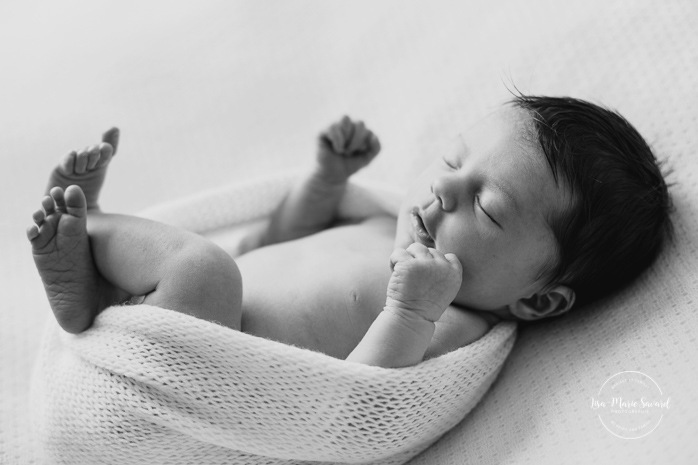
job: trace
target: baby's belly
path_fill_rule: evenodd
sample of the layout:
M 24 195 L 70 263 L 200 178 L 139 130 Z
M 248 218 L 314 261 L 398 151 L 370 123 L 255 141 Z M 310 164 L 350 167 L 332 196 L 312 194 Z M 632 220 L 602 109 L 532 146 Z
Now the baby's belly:
M 337 227 L 300 239 L 258 249 L 235 259 L 243 277 L 243 307 L 242 328 L 244 332 L 321 352 L 343 359 L 354 349 L 384 305 L 387 285 L 390 275 L 389 258 L 393 249 L 395 229 L 395 218 L 383 217 L 370 219 L 364 223 Z

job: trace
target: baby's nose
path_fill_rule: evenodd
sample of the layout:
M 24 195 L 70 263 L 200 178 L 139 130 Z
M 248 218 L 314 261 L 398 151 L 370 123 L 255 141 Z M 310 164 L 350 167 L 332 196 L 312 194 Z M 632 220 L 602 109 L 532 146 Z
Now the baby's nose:
M 448 180 L 441 178 L 436 178 L 431 185 L 431 191 L 440 204 L 443 211 L 453 211 L 456 206 L 456 197 L 451 192 Z

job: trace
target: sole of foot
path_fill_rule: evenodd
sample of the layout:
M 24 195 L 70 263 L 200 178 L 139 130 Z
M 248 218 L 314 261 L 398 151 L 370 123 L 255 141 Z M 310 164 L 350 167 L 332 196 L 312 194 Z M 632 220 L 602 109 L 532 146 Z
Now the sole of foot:
M 31 243 L 34 261 L 42 280 L 47 296 L 55 317 L 62 328 L 71 333 L 80 333 L 90 326 L 99 310 L 99 275 L 93 262 L 86 226 L 87 218 L 87 201 L 81 188 L 75 184 L 66 188 L 54 187 L 42 201 L 42 208 L 33 214 L 34 224 L 27 229 L 27 237 Z

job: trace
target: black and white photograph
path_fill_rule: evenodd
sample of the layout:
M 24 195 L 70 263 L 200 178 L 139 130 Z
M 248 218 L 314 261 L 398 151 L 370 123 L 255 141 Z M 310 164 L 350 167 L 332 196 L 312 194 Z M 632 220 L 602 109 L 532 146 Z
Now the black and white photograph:
M 5 197 L 0 218 L 0 465 L 286 465 L 339 464 L 392 465 L 690 465 L 698 463 L 698 102 L 698 3 L 691 0 L 355 0 L 41 0 L 0 2 L 0 173 Z

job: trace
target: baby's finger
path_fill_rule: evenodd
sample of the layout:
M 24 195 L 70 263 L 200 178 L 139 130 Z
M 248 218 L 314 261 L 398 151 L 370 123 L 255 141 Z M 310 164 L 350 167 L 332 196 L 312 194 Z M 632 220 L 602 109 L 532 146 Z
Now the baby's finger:
M 420 243 L 416 242 L 410 245 L 406 250 L 410 253 L 416 258 L 431 258 L 432 256 L 427 247 Z
M 354 125 L 354 130 L 347 149 L 347 153 L 352 153 L 360 151 L 362 152 L 365 151 L 367 143 L 366 136 L 366 129 L 364 123 L 360 121 Z
M 345 141 L 350 141 L 355 131 L 354 128 L 354 124 L 349 117 L 345 115 L 341 120 L 339 124 Z
M 331 142 L 332 148 L 335 153 L 342 153 L 344 150 L 345 139 L 340 126 L 335 124 L 330 127 L 326 134 L 327 139 Z
M 405 249 L 400 248 L 396 248 L 391 254 L 390 259 L 390 267 L 392 271 L 398 262 L 411 259 L 412 255 L 408 253 Z
M 451 253 L 448 253 L 444 255 L 444 257 L 453 267 L 459 271 L 459 273 L 462 273 L 462 265 L 460 261 L 455 254 Z
M 431 247 L 428 247 L 427 249 L 430 256 L 434 258 L 435 259 L 446 260 L 443 253 L 442 253 L 436 249 Z
M 381 150 L 381 146 L 378 137 L 370 131 L 368 130 L 366 155 L 369 160 L 373 159 Z
M 327 132 L 323 132 L 318 135 L 318 147 L 324 151 L 333 151 L 333 143 L 330 138 Z

